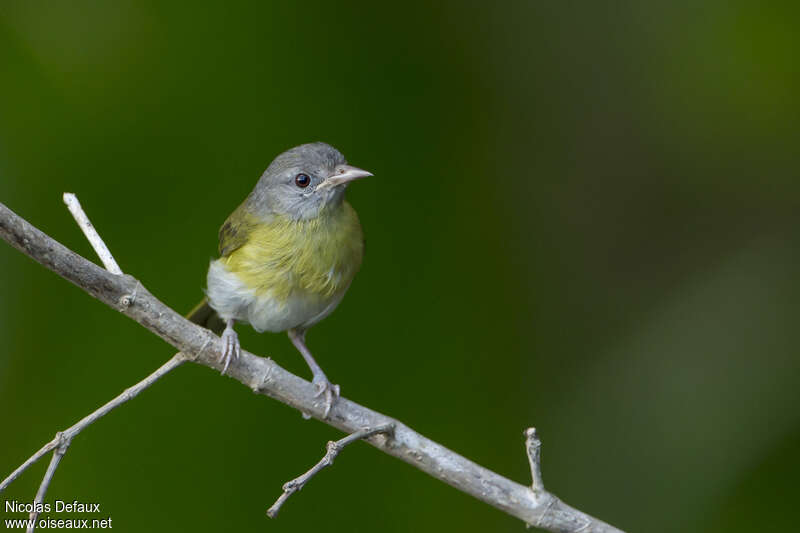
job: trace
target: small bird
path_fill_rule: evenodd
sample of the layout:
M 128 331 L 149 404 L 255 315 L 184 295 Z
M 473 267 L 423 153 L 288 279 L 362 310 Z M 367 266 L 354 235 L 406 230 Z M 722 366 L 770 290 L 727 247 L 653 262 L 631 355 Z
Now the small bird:
M 323 397 L 326 418 L 340 391 L 339 386 L 331 383 L 306 346 L 305 337 L 307 330 L 332 312 L 344 296 L 361 265 L 364 249 L 363 233 L 356 212 L 344 198 L 348 183 L 373 174 L 348 164 L 340 152 L 328 144 L 317 142 L 295 147 L 277 156 L 268 167 L 244 202 L 228 218 L 219 231 L 219 258 L 211 261 L 207 277 L 206 298 L 187 315 L 190 320 L 220 333 L 226 347 L 220 361 L 224 361 L 223 375 L 231 362 L 239 357 L 240 345 L 234 326 L 236 321 L 249 323 L 256 331 L 286 332 L 311 369 L 317 397 Z

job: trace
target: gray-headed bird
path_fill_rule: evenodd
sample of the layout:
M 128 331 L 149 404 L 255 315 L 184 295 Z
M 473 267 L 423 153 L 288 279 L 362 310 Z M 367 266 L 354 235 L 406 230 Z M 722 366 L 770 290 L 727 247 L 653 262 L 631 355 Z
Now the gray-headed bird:
M 326 143 L 310 143 L 293 148 L 276 157 L 263 174 L 246 200 L 228 217 L 219 232 L 219 258 L 211 262 L 207 277 L 206 297 L 188 316 L 190 320 L 220 332 L 225 345 L 223 374 L 239 355 L 240 345 L 234 326 L 236 321 L 249 323 L 257 331 L 286 332 L 311 369 L 318 396 L 324 398 L 326 418 L 339 393 L 339 386 L 331 383 L 306 346 L 305 337 L 307 330 L 332 312 L 344 296 L 361 265 L 364 248 L 363 234 L 356 212 L 344 198 L 348 183 L 373 174 L 348 164 L 340 152 Z

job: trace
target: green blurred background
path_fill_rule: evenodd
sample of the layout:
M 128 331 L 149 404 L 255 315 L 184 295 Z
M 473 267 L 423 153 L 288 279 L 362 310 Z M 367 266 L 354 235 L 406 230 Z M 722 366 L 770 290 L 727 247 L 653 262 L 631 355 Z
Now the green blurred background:
M 364 266 L 339 309 L 309 334 L 310 349 L 347 397 L 398 418 L 424 434 L 502 474 L 528 484 L 522 430 L 535 424 L 544 439 L 544 482 L 568 503 L 629 531 L 784 531 L 794 529 L 800 470 L 800 251 L 798 156 L 798 11 L 795 3 L 666 2 L 326 3 L 229 2 L 209 4 L 127 0 L 111 2 L 2 2 L 0 12 L 0 201 L 85 257 L 95 257 L 61 202 L 62 191 L 75 191 L 121 265 L 170 306 L 187 311 L 202 295 L 207 263 L 216 254 L 216 231 L 277 153 L 300 143 L 323 140 L 339 148 L 351 162 L 376 174 L 350 188 L 349 199 L 359 212 L 368 242 Z M 190 364 L 78 436 L 55 477 L 48 498 L 97 502 L 119 531 L 524 531 L 522 523 L 362 444 L 351 448 L 270 521 L 264 514 L 286 481 L 314 464 L 336 432 L 205 368 Z M 159 366 L 174 350 L 148 332 L 3 244 L 0 254 L 0 476 L 9 472 L 54 435 Z M 308 378 L 310 372 L 284 335 L 260 335 L 241 327 L 244 346 Z M 32 500 L 46 466 L 44 460 L 12 485 L 2 499 Z

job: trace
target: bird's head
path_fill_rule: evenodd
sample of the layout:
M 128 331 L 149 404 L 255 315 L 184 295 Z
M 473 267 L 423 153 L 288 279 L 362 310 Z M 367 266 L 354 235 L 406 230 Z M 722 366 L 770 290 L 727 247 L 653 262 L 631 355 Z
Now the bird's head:
M 277 156 L 263 174 L 249 198 L 250 208 L 263 216 L 282 215 L 296 220 L 316 218 L 325 207 L 341 205 L 345 190 L 350 181 L 373 175 L 370 172 L 348 165 L 343 155 L 337 150 L 326 143 L 316 142 L 295 147 Z

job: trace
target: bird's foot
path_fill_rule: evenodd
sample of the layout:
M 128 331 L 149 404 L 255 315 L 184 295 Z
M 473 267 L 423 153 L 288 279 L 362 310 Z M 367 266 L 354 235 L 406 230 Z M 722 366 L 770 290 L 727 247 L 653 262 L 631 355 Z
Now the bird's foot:
M 323 373 L 320 372 L 314 375 L 312 382 L 316 389 L 315 398 L 324 398 L 324 404 L 325 408 L 323 418 L 327 418 L 333 405 L 340 395 L 340 388 L 338 384 L 332 384 Z
M 224 350 L 218 362 L 224 362 L 224 366 L 221 374 L 225 374 L 231 361 L 239 358 L 240 352 L 240 344 L 237 333 L 235 331 L 232 326 L 228 325 L 222 333 L 221 338 L 224 344 Z

